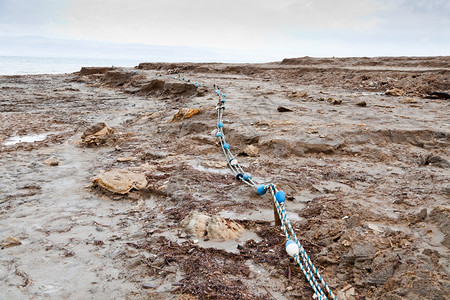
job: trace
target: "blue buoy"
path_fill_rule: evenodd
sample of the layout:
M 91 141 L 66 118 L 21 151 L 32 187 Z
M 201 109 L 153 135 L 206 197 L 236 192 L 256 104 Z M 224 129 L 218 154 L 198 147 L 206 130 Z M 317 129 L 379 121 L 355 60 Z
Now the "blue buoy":
M 219 128 L 223 128 L 223 122 L 222 121 L 218 123 L 217 126 Z
M 229 150 L 230 148 L 230 144 L 226 143 L 224 145 L 223 143 L 223 147 L 225 150 Z
M 225 103 L 226 101 L 226 99 L 221 99 L 221 103 Z
M 250 180 L 251 179 L 251 175 L 249 173 L 245 173 L 243 177 L 244 180 Z
M 239 180 L 244 177 L 243 176 L 241 173 L 237 173 L 239 174 L 236 174 L 236 179 Z
M 198 82 L 195 82 L 196 83 L 194 84 L 197 88 L 199 86 Z
M 264 195 L 266 193 L 267 189 L 265 185 L 261 184 L 262 185 L 258 185 L 257 188 L 257 193 L 260 195 Z
M 281 203 L 285 202 L 285 198 L 286 196 L 284 191 L 278 191 L 275 196 L 277 201 L 279 202 L 277 203 Z
M 217 138 L 219 138 L 223 136 L 222 132 L 217 132 L 216 135 Z
M 222 97 L 225 98 L 227 96 L 223 93 L 222 92 Z

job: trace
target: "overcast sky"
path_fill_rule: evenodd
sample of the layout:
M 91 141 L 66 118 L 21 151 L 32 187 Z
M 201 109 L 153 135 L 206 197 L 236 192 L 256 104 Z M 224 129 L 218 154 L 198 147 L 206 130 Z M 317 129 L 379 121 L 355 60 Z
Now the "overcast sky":
M 12 36 L 33 35 L 65 39 L 79 39 L 111 42 L 162 45 L 176 45 L 244 50 L 248 53 L 266 53 L 276 57 L 322 56 L 438 55 L 450 55 L 450 0 L 277 0 L 273 1 L 259 0 L 228 0 L 222 1 L 204 0 L 0 0 L 0 36 Z

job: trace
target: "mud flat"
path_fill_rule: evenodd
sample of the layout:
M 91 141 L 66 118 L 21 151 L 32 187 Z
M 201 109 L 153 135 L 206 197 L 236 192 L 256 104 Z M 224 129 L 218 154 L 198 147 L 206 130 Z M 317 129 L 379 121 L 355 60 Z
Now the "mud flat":
M 217 141 L 210 133 L 216 127 L 216 99 L 213 84 L 219 85 L 226 94 L 225 133 L 234 153 L 257 182 L 277 182 L 287 194 L 286 207 L 298 236 L 326 281 L 340 299 L 447 299 L 449 294 L 450 200 L 450 57 L 358 58 L 326 59 L 304 57 L 266 64 L 181 64 L 143 63 L 133 69 L 84 68 L 78 73 L 63 75 L 0 76 L 0 258 L 0 299 L 311 299 L 312 292 L 300 269 L 285 253 L 283 232 L 274 226 L 271 200 L 237 181 L 228 169 Z M 182 225 L 191 212 L 197 212 L 240 234 L 239 238 L 221 240 L 205 229 L 201 237 L 189 233 Z M 114 183 L 132 173 L 134 177 L 115 190 Z M 195 88 L 194 81 L 207 85 Z M 253 145 L 251 153 L 243 148 Z

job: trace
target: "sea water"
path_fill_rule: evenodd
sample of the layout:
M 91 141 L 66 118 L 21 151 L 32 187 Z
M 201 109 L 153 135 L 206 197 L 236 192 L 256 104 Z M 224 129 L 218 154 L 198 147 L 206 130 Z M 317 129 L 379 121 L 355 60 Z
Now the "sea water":
M 113 59 L 103 59 L 81 58 L 68 58 L 46 57 L 33 57 L 11 56 L 0 56 L 0 75 L 16 75 L 39 74 L 53 74 L 72 73 L 78 71 L 83 67 L 89 66 L 108 67 L 114 66 L 119 67 L 133 67 L 138 65 L 141 61 L 135 60 Z

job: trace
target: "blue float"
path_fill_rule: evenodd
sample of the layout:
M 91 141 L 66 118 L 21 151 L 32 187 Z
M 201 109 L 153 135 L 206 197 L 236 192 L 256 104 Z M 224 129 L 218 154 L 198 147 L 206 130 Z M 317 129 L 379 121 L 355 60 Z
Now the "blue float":
M 216 135 L 217 138 L 219 138 L 223 136 L 222 132 L 217 132 Z
M 266 193 L 267 189 L 265 185 L 261 184 L 262 185 L 258 185 L 257 188 L 257 193 L 260 195 L 264 195 Z
M 198 82 L 195 82 L 196 83 L 194 84 L 197 88 L 199 86 Z
M 243 177 L 244 180 L 250 180 L 251 179 L 251 175 L 249 173 L 245 173 Z
M 222 97 L 225 98 L 227 96 L 223 93 L 222 92 Z
M 223 122 L 222 121 L 218 123 L 217 126 L 219 128 L 223 128 Z
M 277 201 L 279 202 L 277 203 L 281 203 L 285 202 L 285 200 L 286 196 L 284 191 L 278 191 L 275 196 Z
M 226 99 L 221 99 L 221 103 L 225 103 L 226 101 Z
M 223 143 L 223 147 L 225 150 L 229 150 L 230 148 L 230 144 L 226 143 L 224 145 Z

